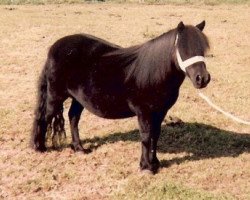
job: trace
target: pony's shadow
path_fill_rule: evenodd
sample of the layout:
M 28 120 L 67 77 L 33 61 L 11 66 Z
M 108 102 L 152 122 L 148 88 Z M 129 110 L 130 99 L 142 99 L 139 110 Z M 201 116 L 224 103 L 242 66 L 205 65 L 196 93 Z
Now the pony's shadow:
M 245 134 L 233 132 L 228 131 L 217 128 L 210 125 L 206 125 L 201 123 L 182 123 L 177 125 L 162 125 L 162 131 L 161 136 L 158 143 L 158 151 L 162 153 L 187 153 L 187 156 L 174 158 L 170 160 L 161 160 L 161 167 L 168 167 L 174 164 L 179 164 L 191 160 L 197 160 L 210 158 L 227 157 L 236 157 L 245 152 L 250 153 L 250 134 Z M 120 141 L 130 141 L 139 142 L 140 138 L 138 129 L 123 133 L 114 133 L 104 137 L 96 137 L 82 141 L 82 145 L 88 143 L 90 150 L 96 149 L 105 144 L 111 144 Z

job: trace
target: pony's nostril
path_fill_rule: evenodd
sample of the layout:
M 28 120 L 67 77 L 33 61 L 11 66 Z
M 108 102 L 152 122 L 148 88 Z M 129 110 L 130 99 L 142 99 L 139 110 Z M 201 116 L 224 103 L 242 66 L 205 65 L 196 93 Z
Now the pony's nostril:
M 202 80 L 202 77 L 199 75 L 197 75 L 196 78 L 196 82 L 200 84 Z

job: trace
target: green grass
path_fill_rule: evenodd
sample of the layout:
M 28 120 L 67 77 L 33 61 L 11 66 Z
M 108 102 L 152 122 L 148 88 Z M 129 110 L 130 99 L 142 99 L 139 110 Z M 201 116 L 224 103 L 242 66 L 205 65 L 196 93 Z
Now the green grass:
M 166 180 L 152 181 L 153 177 L 148 177 L 142 176 L 144 177 L 136 178 L 138 180 L 130 180 L 124 189 L 124 190 L 114 194 L 113 199 L 128 200 L 138 200 L 136 199 L 145 200 L 219 200 L 232 199 L 231 197 L 222 195 L 214 195 L 208 192 L 201 190 L 196 190 L 182 186 L 183 185 L 173 183 Z
M 16 5 L 31 4 L 35 5 L 54 4 L 75 4 L 89 2 L 105 2 L 124 3 L 126 2 L 139 3 L 159 4 L 159 3 L 164 4 L 198 4 L 196 3 L 209 5 L 228 4 L 249 4 L 250 0 L 200 0 L 202 1 L 196 0 L 0 0 L 0 5 Z

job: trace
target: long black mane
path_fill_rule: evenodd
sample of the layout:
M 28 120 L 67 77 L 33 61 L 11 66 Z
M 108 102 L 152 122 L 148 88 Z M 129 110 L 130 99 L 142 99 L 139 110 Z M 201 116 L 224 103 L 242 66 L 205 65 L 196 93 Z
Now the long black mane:
M 104 55 L 103 57 L 106 60 L 112 61 L 113 65 L 119 63 L 120 67 L 124 67 L 126 72 L 126 76 L 125 80 L 128 81 L 132 79 L 136 81 L 137 86 L 142 87 L 146 85 L 154 85 L 161 82 L 165 79 L 168 72 L 172 70 L 173 64 L 173 55 L 175 47 L 175 41 L 177 33 L 177 29 L 173 29 L 157 37 L 142 44 L 126 48 L 119 48 L 116 50 Z M 202 32 L 198 31 L 196 27 L 191 26 L 187 26 L 186 33 L 179 36 L 181 39 L 178 48 L 183 49 L 190 52 L 190 54 L 195 54 L 200 51 L 206 52 L 209 47 L 209 43 L 207 38 Z M 189 42 L 187 46 L 187 39 Z
M 137 58 L 131 66 L 127 70 L 127 75 L 126 80 L 133 78 L 135 79 L 138 86 L 142 87 L 146 85 L 152 85 L 161 82 L 165 78 L 167 73 L 170 69 L 171 65 L 171 60 L 174 44 L 176 32 L 175 30 L 172 30 L 158 37 L 143 44 L 139 49 Z

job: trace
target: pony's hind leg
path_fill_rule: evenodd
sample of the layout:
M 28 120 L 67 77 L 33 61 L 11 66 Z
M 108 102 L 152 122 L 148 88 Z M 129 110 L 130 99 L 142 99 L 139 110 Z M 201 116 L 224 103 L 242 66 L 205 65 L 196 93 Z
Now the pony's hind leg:
M 68 113 L 70 123 L 70 127 L 72 136 L 72 148 L 74 151 L 78 151 L 87 152 L 87 150 L 82 147 L 79 135 L 78 125 L 80 118 L 82 112 L 84 108 L 77 100 L 73 99 L 72 102 L 71 106 Z
M 59 147 L 63 142 L 66 137 L 66 135 L 64 127 L 63 108 L 63 105 L 64 99 L 54 98 L 50 95 L 47 101 L 46 119 L 47 123 L 47 140 L 52 140 L 52 144 L 54 148 Z
M 52 138 L 52 144 L 54 148 L 61 146 L 64 142 L 66 138 L 66 134 L 64 126 L 65 125 L 65 121 L 63 115 L 63 104 L 61 104 L 61 109 L 55 114 L 53 123 L 52 124 L 53 129 Z

